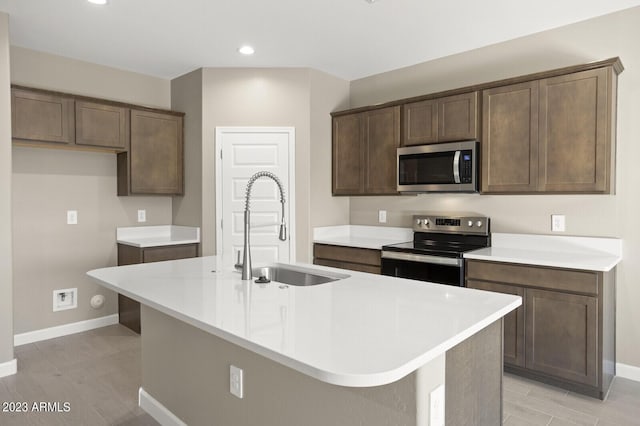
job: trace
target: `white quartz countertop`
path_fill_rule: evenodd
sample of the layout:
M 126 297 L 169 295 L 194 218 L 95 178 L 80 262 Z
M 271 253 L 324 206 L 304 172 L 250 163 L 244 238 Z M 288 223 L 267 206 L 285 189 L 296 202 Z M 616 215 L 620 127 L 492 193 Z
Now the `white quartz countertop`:
M 380 250 L 382 246 L 392 244 L 405 242 L 413 240 L 413 230 L 410 228 L 406 228 L 375 226 L 349 225 L 318 227 L 313 229 L 313 242 L 316 243 L 345 246 Z
M 348 274 L 348 278 L 314 286 L 300 287 L 273 282 L 263 285 L 241 280 L 238 272 L 221 268 L 222 260 L 212 256 L 190 259 L 98 269 L 88 272 L 98 283 L 196 327 L 324 382 L 351 387 L 367 387 L 391 383 L 409 374 L 519 306 L 522 300 L 516 296 L 310 265 L 304 266 L 329 273 Z
M 492 247 L 472 251 L 464 254 L 464 258 L 471 259 L 554 267 L 572 269 L 608 272 L 622 260 L 622 240 L 614 238 L 579 237 L 544 235 L 492 233 Z
M 175 245 L 200 243 L 200 227 L 195 227 L 168 225 L 162 225 L 160 226 L 122 227 L 116 229 L 116 239 L 118 243 L 142 248 L 149 247 Z

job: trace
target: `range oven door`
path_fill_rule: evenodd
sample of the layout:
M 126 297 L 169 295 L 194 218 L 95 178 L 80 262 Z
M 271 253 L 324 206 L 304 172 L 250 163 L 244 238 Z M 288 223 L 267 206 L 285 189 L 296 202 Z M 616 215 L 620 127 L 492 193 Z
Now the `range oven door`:
M 464 260 L 461 258 L 454 258 L 431 255 L 428 255 L 382 250 L 382 274 L 384 275 L 450 285 L 459 286 L 464 286 Z

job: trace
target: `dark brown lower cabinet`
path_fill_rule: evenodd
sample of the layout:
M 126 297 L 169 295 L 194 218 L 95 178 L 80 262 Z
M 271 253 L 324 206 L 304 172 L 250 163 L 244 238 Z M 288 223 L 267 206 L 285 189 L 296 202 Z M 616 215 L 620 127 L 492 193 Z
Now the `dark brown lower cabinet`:
M 313 263 L 319 265 L 370 273 L 381 274 L 381 252 L 380 250 L 321 244 L 316 243 L 314 246 L 314 256 Z
M 162 261 L 197 257 L 198 253 L 198 244 L 187 244 L 166 246 L 144 247 L 136 247 L 123 244 L 118 244 L 118 266 L 143 263 L 148 263 Z M 118 298 L 119 322 L 137 333 L 141 333 L 140 314 L 140 303 L 119 293 Z
M 504 318 L 504 356 L 505 370 L 601 399 L 605 399 L 615 373 L 615 270 L 606 272 L 575 270 L 468 260 L 466 271 L 466 285 L 470 288 L 520 295 L 524 304 Z

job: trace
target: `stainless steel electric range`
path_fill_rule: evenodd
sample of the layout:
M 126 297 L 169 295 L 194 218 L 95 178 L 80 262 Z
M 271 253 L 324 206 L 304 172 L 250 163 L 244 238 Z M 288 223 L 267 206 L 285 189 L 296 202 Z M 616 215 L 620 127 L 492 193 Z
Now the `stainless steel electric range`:
M 413 241 L 402 243 L 382 246 L 382 274 L 385 275 L 457 286 L 464 286 L 464 252 L 491 246 L 490 227 L 490 218 L 472 213 L 464 214 L 425 214 L 413 216 L 413 224 L 414 236 Z

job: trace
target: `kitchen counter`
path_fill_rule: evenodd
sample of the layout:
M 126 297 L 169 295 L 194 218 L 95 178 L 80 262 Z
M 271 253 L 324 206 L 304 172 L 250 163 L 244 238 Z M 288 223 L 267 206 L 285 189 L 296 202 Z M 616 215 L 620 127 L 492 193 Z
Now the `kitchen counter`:
M 406 228 L 375 226 L 349 225 L 338 226 L 318 227 L 313 229 L 313 242 L 323 244 L 335 245 L 380 250 L 382 246 L 392 244 L 405 242 L 413 240 L 413 230 L 410 228 Z
M 124 227 L 116 228 L 116 238 L 118 243 L 140 248 L 200 243 L 200 227 L 193 227 L 170 225 L 163 225 L 160 226 Z
M 476 250 L 464 254 L 464 259 L 471 259 L 563 268 L 607 272 L 616 266 L 622 259 L 622 240 L 614 238 L 581 237 L 546 235 L 492 233 L 492 247 Z
M 518 296 L 486 292 L 310 265 L 311 269 L 343 274 L 348 273 L 348 278 L 315 286 L 300 287 L 272 282 L 263 286 L 241 280 L 238 272 L 222 268 L 221 260 L 212 256 L 182 260 L 98 269 L 87 273 L 102 285 L 163 313 L 213 335 L 326 383 L 354 387 L 378 386 L 394 382 L 410 374 L 504 316 L 522 303 Z

